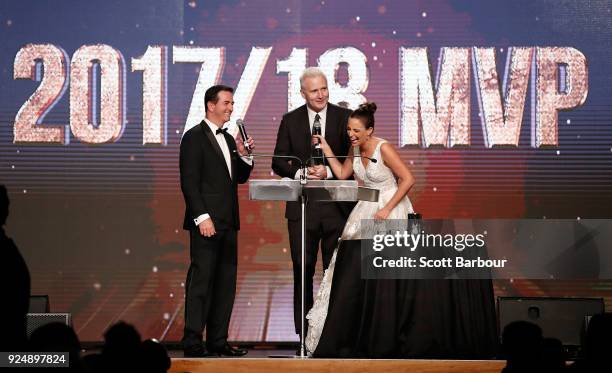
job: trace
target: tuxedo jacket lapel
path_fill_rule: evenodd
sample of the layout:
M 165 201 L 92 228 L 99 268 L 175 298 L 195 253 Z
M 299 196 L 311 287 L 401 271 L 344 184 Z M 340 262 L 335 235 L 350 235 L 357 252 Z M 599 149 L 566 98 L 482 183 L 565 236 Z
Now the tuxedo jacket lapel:
M 305 104 L 299 115 L 298 124 L 299 138 L 303 138 L 305 140 L 302 142 L 305 146 L 302 153 L 307 156 L 302 160 L 304 161 L 311 156 L 311 137 L 312 137 L 309 120 L 308 113 Z

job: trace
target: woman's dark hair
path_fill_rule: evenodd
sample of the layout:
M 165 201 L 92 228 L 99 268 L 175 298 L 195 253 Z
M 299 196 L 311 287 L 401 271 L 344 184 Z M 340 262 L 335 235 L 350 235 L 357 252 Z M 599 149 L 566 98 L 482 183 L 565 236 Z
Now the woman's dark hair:
M 377 105 L 373 102 L 369 102 L 362 104 L 355 110 L 350 114 L 350 118 L 354 118 L 362 120 L 366 129 L 374 128 L 375 123 L 374 114 L 377 109 Z

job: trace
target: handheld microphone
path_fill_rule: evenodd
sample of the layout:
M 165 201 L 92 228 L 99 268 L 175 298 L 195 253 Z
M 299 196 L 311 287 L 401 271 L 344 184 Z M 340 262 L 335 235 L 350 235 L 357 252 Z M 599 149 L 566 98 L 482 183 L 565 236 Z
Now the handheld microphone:
M 244 125 L 244 121 L 241 119 L 236 119 L 236 124 L 238 128 L 245 147 L 249 154 L 251 153 L 251 149 L 247 142 L 248 136 Z
M 315 135 L 322 135 L 322 130 L 321 125 L 319 120 L 316 120 L 313 125 L 313 129 L 312 134 Z M 316 148 L 320 148 L 320 139 L 317 139 L 317 143 L 315 146 Z
M 319 138 L 314 146 L 312 154 L 312 159 L 315 165 L 323 165 L 324 163 L 323 151 L 322 151 Z M 313 124 L 312 135 L 322 135 L 322 130 L 320 121 L 317 117 Z

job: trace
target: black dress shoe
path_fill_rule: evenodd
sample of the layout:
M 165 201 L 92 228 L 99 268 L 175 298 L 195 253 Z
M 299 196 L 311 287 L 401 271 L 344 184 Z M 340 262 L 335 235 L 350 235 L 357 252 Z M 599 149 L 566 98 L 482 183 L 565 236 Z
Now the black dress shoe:
M 193 346 L 185 348 L 184 349 L 184 357 L 189 358 L 204 358 L 208 357 L 217 356 L 218 355 L 207 350 L 201 345 L 195 345 L 197 346 Z
M 235 348 L 226 343 L 226 344 L 219 348 L 209 348 L 210 352 L 218 354 L 219 356 L 223 356 L 238 357 L 246 355 L 249 352 L 245 349 Z

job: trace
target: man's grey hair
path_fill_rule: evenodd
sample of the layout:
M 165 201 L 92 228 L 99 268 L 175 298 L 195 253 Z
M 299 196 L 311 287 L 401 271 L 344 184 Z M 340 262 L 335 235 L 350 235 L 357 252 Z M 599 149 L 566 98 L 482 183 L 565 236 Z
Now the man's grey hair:
M 300 86 L 303 90 L 304 85 L 304 81 L 306 78 L 323 77 L 327 83 L 327 78 L 323 71 L 320 68 L 316 67 L 308 67 L 303 71 L 301 76 L 300 77 Z

